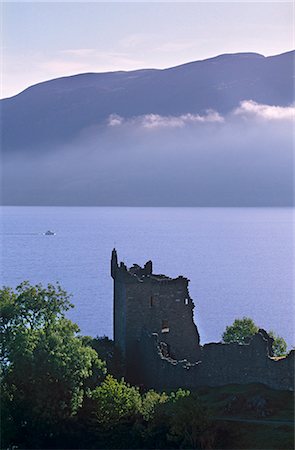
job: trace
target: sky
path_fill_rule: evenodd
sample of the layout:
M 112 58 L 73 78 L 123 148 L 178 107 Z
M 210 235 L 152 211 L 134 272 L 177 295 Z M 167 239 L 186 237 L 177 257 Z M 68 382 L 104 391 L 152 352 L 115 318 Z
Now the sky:
M 293 2 L 189 2 L 185 3 L 171 2 L 107 2 L 17 2 L 11 1 L 2 3 L 2 47 L 1 98 L 13 96 L 31 85 L 54 78 L 80 73 L 138 69 L 143 68 L 164 68 L 214 56 L 224 53 L 255 52 L 268 56 L 285 52 L 295 48 L 294 37 Z

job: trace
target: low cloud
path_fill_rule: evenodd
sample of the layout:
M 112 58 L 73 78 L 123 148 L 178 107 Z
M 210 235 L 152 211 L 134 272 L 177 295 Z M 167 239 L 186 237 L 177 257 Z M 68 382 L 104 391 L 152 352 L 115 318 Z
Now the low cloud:
M 150 114 L 139 116 L 129 119 L 125 119 L 117 114 L 113 114 L 109 116 L 108 121 L 108 126 L 134 125 L 147 129 L 172 128 L 182 128 L 186 125 L 194 124 L 215 122 L 216 123 L 220 123 L 224 121 L 224 119 L 220 114 L 215 111 L 208 111 L 205 115 L 201 115 L 188 113 L 183 115 L 175 116 L 164 116 L 156 114 Z
M 239 116 L 246 118 L 257 118 L 265 120 L 295 120 L 295 107 L 293 106 L 286 107 L 269 105 L 263 104 L 259 104 L 251 100 L 246 100 L 241 102 L 239 107 L 234 111 L 234 115 Z
M 202 114 L 163 115 L 149 114 L 128 118 L 113 113 L 104 125 L 100 123 L 84 130 L 76 139 L 65 145 L 49 145 L 41 151 L 5 153 L 3 160 L 3 197 L 7 204 L 39 204 L 91 205 L 168 206 L 291 206 L 293 201 L 293 136 L 292 107 L 274 107 L 245 101 L 229 114 L 223 116 L 213 111 Z
M 108 118 L 107 123 L 109 127 L 130 126 L 150 130 L 169 128 L 182 128 L 188 126 L 212 123 L 228 123 L 232 121 L 233 117 L 237 117 L 257 121 L 257 119 L 265 121 L 289 121 L 295 119 L 295 107 L 292 106 L 286 107 L 259 104 L 251 100 L 245 100 L 240 103 L 239 107 L 232 111 L 230 114 L 223 116 L 216 111 L 212 110 L 207 111 L 204 115 L 190 113 L 174 116 L 170 115 L 168 116 L 156 114 L 149 114 L 137 116 L 130 118 L 125 118 L 116 114 L 111 114 Z
M 112 127 L 114 126 L 118 126 L 123 124 L 124 123 L 124 119 L 120 116 L 116 114 L 113 114 L 109 116 L 108 121 L 108 125 Z

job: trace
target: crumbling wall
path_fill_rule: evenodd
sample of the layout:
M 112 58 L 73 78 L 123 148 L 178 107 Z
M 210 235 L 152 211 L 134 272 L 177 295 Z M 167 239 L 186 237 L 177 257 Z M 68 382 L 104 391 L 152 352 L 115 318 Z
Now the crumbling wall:
M 124 283 L 119 278 L 114 285 L 114 297 L 116 300 L 114 303 L 113 315 L 114 331 L 114 341 L 116 345 L 119 349 L 124 359 L 126 358 L 126 343 L 127 321 L 126 296 L 126 288 Z
M 129 337 L 130 341 L 141 337 L 142 329 L 157 333 L 161 336 L 161 340 L 165 342 L 169 345 L 170 351 L 175 359 L 184 358 L 194 360 L 198 358 L 199 340 L 199 336 L 195 325 L 193 321 L 193 304 L 188 294 L 187 287 L 187 280 L 180 278 L 173 280 L 168 280 L 164 279 L 160 281 L 151 277 L 145 277 L 141 282 L 133 283 L 127 285 L 127 312 L 128 328 L 127 333 Z
M 170 355 L 175 359 L 186 358 L 190 360 L 198 360 L 200 355 L 199 334 L 193 319 L 194 304 L 188 293 L 188 279 L 180 276 L 174 279 L 161 275 L 153 274 L 151 261 L 147 262 L 143 268 L 135 264 L 129 269 L 122 263 L 118 264 L 115 249 L 112 254 L 111 271 L 114 282 L 114 333 L 115 343 L 121 350 L 126 362 L 126 376 L 133 381 L 139 377 L 140 363 L 136 357 L 138 353 L 143 329 L 151 333 L 156 332 L 168 346 Z
M 152 262 L 148 261 L 143 268 L 136 264 L 129 269 L 122 263 L 118 264 L 117 254 L 114 248 L 111 263 L 111 273 L 114 280 L 114 335 L 115 343 L 120 349 L 125 360 L 126 377 L 130 382 L 144 385 L 149 388 L 162 389 L 175 389 L 179 387 L 193 389 L 200 385 L 215 386 L 236 383 L 263 383 L 273 388 L 294 390 L 294 350 L 285 358 L 277 360 L 271 357 L 271 339 L 263 329 L 246 344 L 230 343 L 232 344 L 214 343 L 206 344 L 202 348 L 199 344 L 199 334 L 193 320 L 194 304 L 188 293 L 188 279 L 180 277 L 173 279 L 163 275 L 152 274 Z
M 202 347 L 200 360 L 194 363 L 183 360 L 178 361 L 163 355 L 157 334 L 149 335 L 145 333 L 141 338 L 139 357 L 142 364 L 142 384 L 147 387 L 161 390 L 183 388 L 193 389 L 199 386 L 213 386 L 233 384 L 262 383 L 272 388 L 290 390 L 294 390 L 294 350 L 285 358 L 276 360 L 268 356 L 267 342 L 261 334 L 256 334 L 249 343 L 245 345 L 234 343 L 230 344 L 216 343 L 207 344 Z

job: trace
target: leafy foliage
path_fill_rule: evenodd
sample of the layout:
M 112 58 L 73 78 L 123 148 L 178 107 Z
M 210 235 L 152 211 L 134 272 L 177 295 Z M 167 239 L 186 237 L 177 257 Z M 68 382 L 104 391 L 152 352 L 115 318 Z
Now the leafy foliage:
M 131 386 L 122 379 L 121 381 L 114 379 L 111 375 L 107 375 L 104 381 L 95 389 L 91 393 L 91 398 L 96 401 L 95 415 L 99 424 L 102 424 L 106 427 L 115 427 L 121 422 L 129 421 L 135 418 L 139 414 L 141 407 L 141 396 L 138 388 Z
M 176 448 L 210 448 L 210 444 L 214 438 L 215 432 L 211 420 L 211 413 L 196 394 L 190 392 L 179 388 L 178 390 L 165 397 L 165 401 L 159 402 L 155 405 L 154 412 L 149 418 L 149 422 L 145 431 L 145 442 L 149 444 L 151 448 L 167 448 L 167 446 Z
M 120 379 L 123 377 L 124 371 L 124 364 L 123 360 L 122 355 L 119 348 L 114 345 L 114 341 L 110 340 L 107 336 L 93 338 L 88 336 L 83 336 L 83 343 L 88 346 L 92 347 L 100 356 L 104 360 L 106 364 L 107 372 L 115 377 L 115 378 Z
M 236 319 L 231 326 L 227 326 L 225 331 L 222 336 L 223 342 L 228 343 L 237 342 L 243 344 L 251 336 L 257 333 L 259 329 L 251 318 L 245 317 L 241 319 Z
M 270 337 L 272 337 L 274 340 L 272 347 L 273 352 L 274 356 L 278 357 L 281 356 L 285 356 L 287 353 L 287 345 L 284 339 L 272 331 L 269 331 L 268 333 Z
M 110 374 L 106 376 L 106 366 L 99 356 L 106 360 L 108 369 L 118 376 L 122 370 L 121 357 L 117 354 L 112 341 L 107 338 L 95 339 L 79 336 L 79 327 L 66 318 L 65 314 L 72 306 L 68 295 L 59 285 L 33 286 L 26 281 L 14 290 L 5 287 L 0 291 L 1 317 L 0 321 L 2 397 L 1 405 L 2 423 L 2 446 L 7 447 L 17 446 L 24 448 L 74 448 L 78 444 L 85 448 L 139 448 L 150 444 L 163 447 L 179 445 L 170 439 L 172 423 L 172 419 L 175 415 L 174 408 L 182 399 L 190 395 L 188 391 L 180 390 L 169 394 L 156 392 L 152 390 L 142 393 L 137 388 Z
M 35 435 L 39 437 L 33 445 L 41 446 L 44 440 L 48 441 L 57 431 L 60 424 L 76 414 L 82 403 L 85 390 L 85 381 L 96 372 L 98 382 L 104 376 L 105 370 L 104 364 L 93 349 L 84 345 L 81 339 L 77 335 L 79 327 L 64 317 L 64 312 L 71 307 L 68 296 L 59 286 L 55 287 L 51 285 L 44 289 L 41 285 L 33 286 L 26 282 L 17 287 L 16 293 L 7 287 L 0 291 L 1 313 L 0 331 L 2 344 L 1 349 L 1 367 L 3 400 L 1 404 L 4 433 L 4 442 L 10 442 L 12 438 L 16 444 L 25 442 L 28 438 L 32 444 Z
M 169 399 L 169 397 L 165 392 L 161 393 L 159 393 L 153 390 L 149 390 L 149 391 L 145 393 L 142 397 L 141 411 L 144 421 L 148 421 L 154 416 L 156 407 L 159 405 L 166 403 Z
M 66 318 L 65 313 L 72 307 L 68 294 L 58 285 L 32 286 L 27 281 L 13 290 L 9 288 L 0 289 L 1 316 L 0 320 L 2 396 L 1 400 L 2 428 L 2 448 L 18 447 L 23 448 L 154 448 L 160 449 L 191 448 L 209 449 L 228 441 L 228 429 L 220 430 L 212 422 L 212 415 L 207 406 L 209 400 L 181 388 L 174 392 L 143 391 L 127 383 L 122 377 L 123 369 L 121 356 L 114 347 L 114 343 L 106 337 L 94 339 L 86 336 L 80 336 L 78 326 Z M 237 319 L 222 335 L 225 342 L 246 342 L 249 336 L 257 332 L 258 328 L 250 318 Z M 270 334 L 274 339 L 274 354 L 286 353 L 286 342 L 271 331 Z M 220 406 L 220 395 L 217 400 Z
M 181 448 L 206 448 L 206 449 L 210 448 L 214 441 L 214 436 L 210 413 L 206 407 L 202 403 L 199 397 L 196 394 L 183 397 L 177 401 L 170 419 L 170 423 L 169 436 L 171 440 L 175 440 L 180 443 Z
M 259 331 L 259 327 L 256 325 L 252 319 L 247 317 L 243 317 L 242 319 L 236 319 L 232 325 L 226 327 L 226 329 L 222 336 L 223 342 L 230 343 L 237 342 L 241 344 L 246 343 L 248 339 Z M 282 356 L 286 355 L 287 349 L 287 345 L 284 339 L 276 334 L 272 331 L 268 331 L 268 335 L 274 339 L 272 346 L 273 356 Z
M 2 368 L 6 368 L 8 360 L 17 355 L 18 348 L 22 351 L 21 346 L 15 344 L 21 344 L 22 338 L 29 344 L 31 349 L 34 344 L 34 334 L 41 329 L 45 330 L 52 326 L 62 317 L 64 317 L 64 312 L 68 310 L 73 306 L 69 300 L 69 296 L 63 291 L 59 285 L 55 286 L 49 284 L 45 289 L 41 285 L 31 286 L 28 282 L 24 282 L 17 287 L 15 293 L 11 288 L 5 287 L 0 291 L 0 303 L 1 311 L 0 324 L 1 348 L 1 358 Z

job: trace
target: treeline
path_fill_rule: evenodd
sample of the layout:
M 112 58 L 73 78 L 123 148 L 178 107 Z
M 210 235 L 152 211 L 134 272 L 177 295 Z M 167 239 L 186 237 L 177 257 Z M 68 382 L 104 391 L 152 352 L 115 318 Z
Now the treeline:
M 126 383 L 122 377 L 122 364 L 120 356 L 114 348 L 112 341 L 80 336 L 78 326 L 65 317 L 65 313 L 72 307 L 68 294 L 59 286 L 31 286 L 28 282 L 24 282 L 14 290 L 5 287 L 0 291 L 1 311 L 0 325 L 1 339 L 1 448 L 62 448 L 98 448 L 205 448 L 222 447 L 227 437 L 225 431 L 216 427 L 207 408 L 196 394 L 180 389 L 176 392 L 159 393 L 152 390 L 145 391 Z

